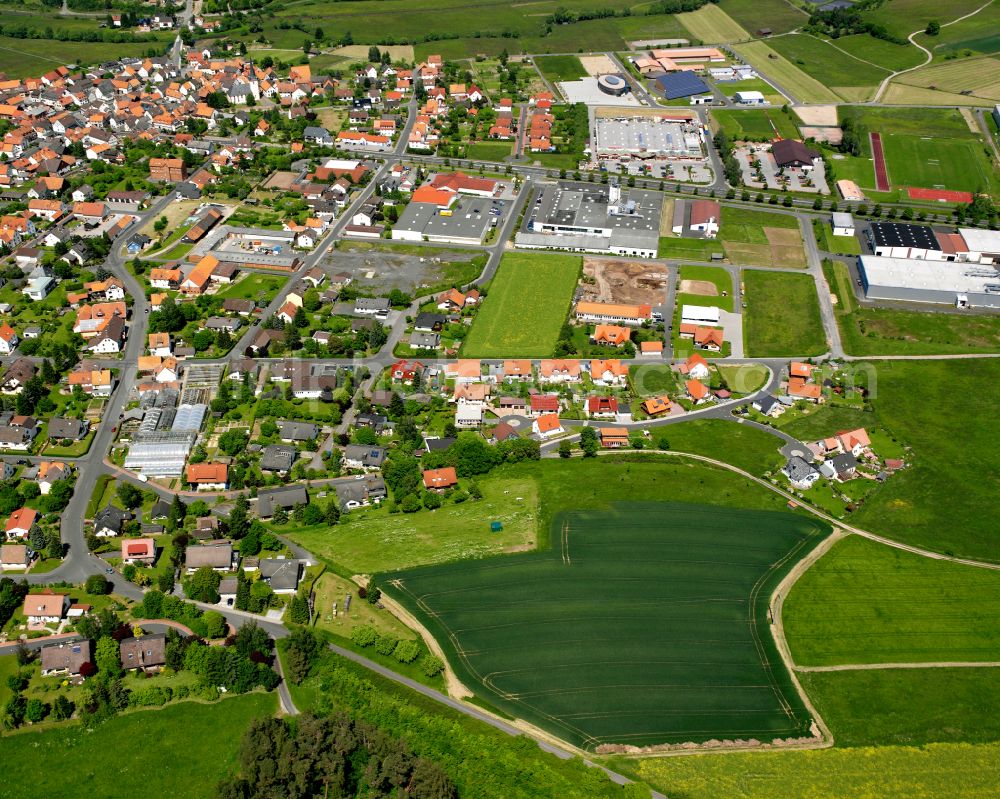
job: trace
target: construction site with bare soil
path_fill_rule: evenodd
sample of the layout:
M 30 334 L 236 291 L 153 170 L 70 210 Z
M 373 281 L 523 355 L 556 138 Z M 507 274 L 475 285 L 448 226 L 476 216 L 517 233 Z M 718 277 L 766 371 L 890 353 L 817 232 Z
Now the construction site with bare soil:
M 659 305 L 666 295 L 669 277 L 668 268 L 662 264 L 637 261 L 597 258 L 584 258 L 581 298 L 587 301 L 610 303 Z

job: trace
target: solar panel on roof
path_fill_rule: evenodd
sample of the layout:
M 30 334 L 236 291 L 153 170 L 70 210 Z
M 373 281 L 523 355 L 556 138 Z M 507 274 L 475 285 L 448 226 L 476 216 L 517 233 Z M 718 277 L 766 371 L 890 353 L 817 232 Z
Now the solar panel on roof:
M 708 92 L 709 88 L 701 78 L 690 72 L 677 72 L 661 76 L 657 80 L 666 99 L 675 99 L 696 94 Z

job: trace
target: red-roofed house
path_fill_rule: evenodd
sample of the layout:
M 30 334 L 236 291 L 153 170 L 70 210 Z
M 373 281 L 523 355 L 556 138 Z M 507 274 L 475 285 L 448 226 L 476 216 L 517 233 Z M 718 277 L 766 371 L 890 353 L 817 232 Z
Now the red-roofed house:
M 443 467 L 445 468 L 425 470 L 422 475 L 424 487 L 430 490 L 441 492 L 458 484 L 457 475 L 454 467 Z
M 560 407 L 560 403 L 558 395 L 552 394 L 532 394 L 529 401 L 528 415 L 536 417 L 546 413 L 557 413 Z
M 592 418 L 616 418 L 618 413 L 618 399 L 612 396 L 592 396 L 587 398 L 587 405 L 586 407 L 588 416 Z
M 544 414 L 535 419 L 532 425 L 532 431 L 536 434 L 544 438 L 560 434 L 564 432 L 558 415 L 553 412 L 548 414 Z
M 30 508 L 23 507 L 14 511 L 10 516 L 6 524 L 6 535 L 9 540 L 18 540 L 26 538 L 34 526 L 38 518 L 38 512 Z
M 204 463 L 188 464 L 186 474 L 187 482 L 196 486 L 197 490 L 225 491 L 228 485 L 228 464 L 206 462 Z
M 151 566 L 155 563 L 156 553 L 155 541 L 151 538 L 123 539 L 121 542 L 121 557 L 123 562 L 135 565 L 140 565 Z

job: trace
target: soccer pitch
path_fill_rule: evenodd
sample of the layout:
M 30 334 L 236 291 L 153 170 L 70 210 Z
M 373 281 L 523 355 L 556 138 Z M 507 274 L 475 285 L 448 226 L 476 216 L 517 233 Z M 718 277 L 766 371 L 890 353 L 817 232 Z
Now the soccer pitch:
M 791 566 L 819 542 L 829 528 L 801 515 L 676 503 L 626 503 L 604 510 L 578 510 L 554 517 L 551 550 L 420 568 L 377 576 L 378 584 L 418 617 L 442 645 L 460 680 L 491 704 L 580 747 L 593 751 L 603 744 L 651 745 L 715 739 L 771 739 L 808 736 L 810 719 L 782 665 L 766 625 L 769 594 Z

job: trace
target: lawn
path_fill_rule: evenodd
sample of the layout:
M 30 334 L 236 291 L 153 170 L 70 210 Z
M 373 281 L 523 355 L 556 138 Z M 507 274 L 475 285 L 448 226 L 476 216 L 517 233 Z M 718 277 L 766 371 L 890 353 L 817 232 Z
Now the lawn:
M 818 711 L 830 728 L 838 746 L 893 745 L 920 745 L 933 742 L 980 743 L 1000 740 L 1000 719 L 994 711 L 1000 698 L 997 668 L 956 668 L 886 669 L 798 674 L 799 678 Z
M 842 99 L 823 82 L 817 80 L 804 72 L 797 66 L 779 54 L 763 41 L 756 41 L 733 46 L 733 50 L 760 73 L 773 80 L 780 88 L 789 93 L 799 102 L 812 103 L 836 103 Z
M 753 78 L 739 81 L 719 81 L 714 84 L 726 97 L 733 97 L 737 92 L 758 91 L 763 94 L 766 102 L 778 107 L 782 106 L 787 100 L 772 85 L 762 78 Z M 748 113 L 755 114 L 759 113 L 763 109 L 746 109 Z M 766 137 L 770 139 L 774 137 L 774 132 L 769 127 L 770 135 Z M 799 138 L 797 133 L 792 133 L 791 137 Z M 742 111 L 735 112 L 742 113 Z
M 501 162 L 511 155 L 513 150 L 513 142 L 504 142 L 476 142 L 468 144 L 467 149 L 467 158 L 471 159 L 487 161 Z
M 288 280 L 287 276 L 280 276 L 257 273 L 247 273 L 244 277 L 226 287 L 219 292 L 218 296 L 224 299 L 248 299 L 270 301 Z
M 775 132 L 783 138 L 800 138 L 798 128 L 793 118 L 779 109 L 750 109 L 746 110 L 722 109 L 713 109 L 710 113 L 722 128 L 730 141 L 747 140 L 772 140 L 775 136 Z M 742 91 L 744 81 L 728 85 L 734 87 L 733 91 Z M 727 86 L 719 86 L 725 91 Z
M 911 799 L 989 799 L 996 794 L 995 764 L 1000 757 L 1000 744 L 933 744 L 923 747 L 874 747 L 777 752 L 732 753 L 633 760 L 615 758 L 608 766 L 633 774 L 669 795 L 686 799 L 717 799 L 722 796 L 743 799 L 880 799 L 884 797 L 905 797 Z
M 356 510 L 344 515 L 339 525 L 332 527 L 324 525 L 287 532 L 291 538 L 333 565 L 340 574 L 370 574 L 379 571 L 460 559 L 480 558 L 521 547 L 533 547 L 536 540 L 537 491 L 535 481 L 524 477 L 506 479 L 480 479 L 483 499 L 448 505 L 434 511 L 390 515 L 386 509 Z M 491 533 L 490 524 L 494 519 L 504 525 L 501 533 Z
M 385 633 L 400 639 L 413 639 L 415 634 L 387 611 L 357 597 L 358 586 L 354 582 L 327 571 L 317 581 L 315 587 L 315 629 L 325 631 L 349 639 L 353 629 L 358 626 L 370 625 Z M 345 611 L 345 599 L 349 594 L 352 598 L 349 610 Z M 337 614 L 333 614 L 334 603 L 337 607 Z
M 490 284 L 488 293 L 462 348 L 463 357 L 546 357 L 552 354 L 559 332 L 567 317 L 574 289 L 580 274 L 582 260 L 579 256 L 526 253 L 509 253 L 504 255 L 496 275 Z
M 235 767 L 241 736 L 252 719 L 275 713 L 276 699 L 272 693 L 232 697 L 209 705 L 188 701 L 153 710 L 125 714 L 85 731 L 76 723 L 40 732 L 27 732 L 5 738 L 5 785 L 17 786 L 16 795 L 27 799 L 74 795 L 82 792 L 95 799 L 155 792 L 164 795 L 207 798 L 216 796 L 216 784 Z M 107 767 L 109 753 L 113 753 L 118 766 Z M 52 768 L 38 769 L 40 760 L 54 764 Z M 0 795 L 11 796 L 15 794 L 0 791 Z
M 914 31 L 922 28 L 929 22 L 933 20 L 945 23 L 970 13 L 985 4 L 980 0 L 951 0 L 944 5 L 938 0 L 893 0 L 890 7 L 883 5 L 870 11 L 866 16 L 876 22 L 885 25 L 891 33 L 904 38 Z M 978 14 L 970 18 L 967 22 L 983 25 L 985 20 Z M 943 27 L 942 34 L 948 32 L 948 27 Z
M 572 55 L 554 55 L 535 58 L 534 62 L 541 74 L 552 83 L 564 81 L 574 81 L 589 76 L 579 58 Z
M 733 311 L 733 279 L 725 268 L 697 265 L 681 265 L 679 272 L 679 278 L 683 285 L 684 281 L 695 281 L 703 283 L 711 283 L 715 289 L 715 296 L 679 293 L 677 305 L 688 304 L 711 305 L 717 306 L 729 311 Z
M 1000 661 L 1000 573 L 927 558 L 854 536 L 839 542 L 795 583 L 784 603 L 784 627 L 794 662 L 800 665 L 958 661 Z
M 749 394 L 761 390 L 768 380 L 768 372 L 766 368 L 760 365 L 747 365 L 743 366 L 718 364 L 717 368 L 732 390 L 741 394 Z
M 863 307 L 858 305 L 852 288 L 850 274 L 845 263 L 826 261 L 824 265 L 824 274 L 838 300 L 834 307 L 845 350 L 852 355 L 917 355 L 983 353 L 1000 353 L 1000 316 L 986 314 L 974 315 L 940 312 L 929 312 Z
M 658 258 L 672 258 L 699 261 L 710 261 L 714 253 L 725 253 L 725 248 L 721 241 L 715 240 L 692 238 L 685 238 L 669 236 L 659 237 Z
M 792 563 L 817 543 L 828 527 L 801 516 L 698 505 L 651 503 L 619 503 L 608 509 L 569 511 L 556 516 L 551 527 L 554 545 L 547 551 L 380 574 L 378 584 L 418 616 L 442 645 L 459 678 L 490 703 L 590 751 L 605 743 L 651 744 L 729 738 L 799 737 L 807 734 L 810 721 L 764 627 L 769 592 Z
M 1000 384 L 1000 361 L 991 359 L 936 361 L 894 361 L 878 363 L 875 383 L 869 383 L 876 419 L 913 450 L 906 458 L 913 465 L 896 475 L 854 514 L 853 524 L 914 545 L 949 554 L 1000 562 L 1000 542 L 997 537 L 995 520 L 1000 513 L 1000 471 L 986 466 L 995 460 L 994 434 L 996 414 L 993 387 Z M 943 412 L 958 402 L 958 413 Z
M 818 242 L 822 249 L 829 253 L 847 255 L 861 255 L 861 247 L 859 239 L 855 236 L 834 236 L 832 225 L 824 220 L 815 219 L 813 225 L 816 232 Z
M 747 355 L 753 357 L 811 356 L 821 354 L 827 347 L 813 278 L 809 275 L 751 270 L 742 270 L 747 307 L 743 314 L 744 337 Z

